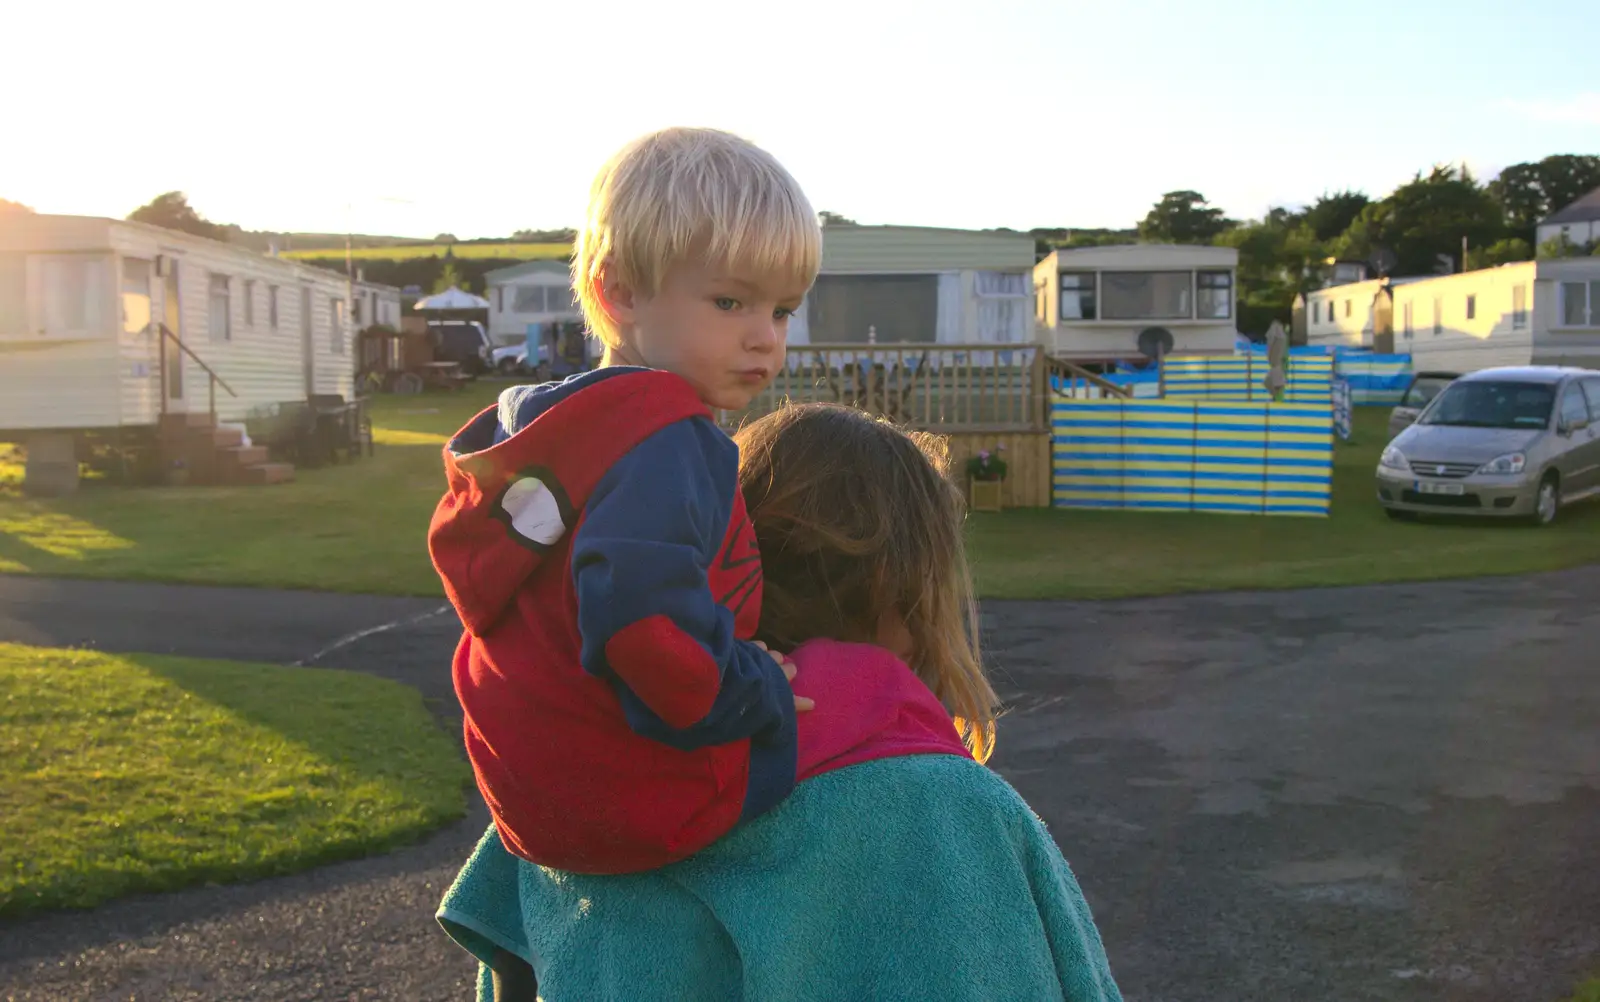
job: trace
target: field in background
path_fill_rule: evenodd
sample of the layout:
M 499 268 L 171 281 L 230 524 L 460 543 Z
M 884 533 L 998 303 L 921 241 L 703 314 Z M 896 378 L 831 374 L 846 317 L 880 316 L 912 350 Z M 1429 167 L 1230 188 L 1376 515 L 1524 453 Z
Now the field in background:
M 518 260 L 564 259 L 571 253 L 571 245 L 564 243 L 459 243 L 451 245 L 433 243 L 412 245 L 354 248 L 350 254 L 356 261 L 398 261 L 444 256 L 447 249 L 458 259 L 495 259 Z M 305 261 L 345 260 L 344 248 L 290 251 L 283 253 L 283 257 Z

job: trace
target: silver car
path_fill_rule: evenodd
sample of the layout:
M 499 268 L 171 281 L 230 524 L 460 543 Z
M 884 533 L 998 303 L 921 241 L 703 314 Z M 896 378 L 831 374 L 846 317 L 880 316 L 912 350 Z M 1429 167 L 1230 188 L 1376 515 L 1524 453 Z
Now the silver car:
M 1572 368 L 1533 366 L 1483 370 L 1460 377 L 1438 393 L 1409 428 L 1400 433 L 1383 452 L 1376 474 L 1377 498 L 1391 517 L 1402 518 L 1424 513 L 1528 518 L 1539 525 L 1552 523 L 1563 506 L 1600 496 L 1600 372 Z

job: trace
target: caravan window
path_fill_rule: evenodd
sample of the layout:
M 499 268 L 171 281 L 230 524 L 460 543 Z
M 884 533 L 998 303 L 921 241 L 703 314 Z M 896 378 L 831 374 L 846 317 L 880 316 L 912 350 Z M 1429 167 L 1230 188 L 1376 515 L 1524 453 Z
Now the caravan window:
M 1564 282 L 1560 284 L 1560 313 L 1563 326 L 1573 327 L 1590 326 L 1600 326 L 1600 281 L 1585 282 Z
M 574 310 L 573 298 L 570 286 L 564 283 L 553 285 L 522 285 L 512 287 L 514 292 L 512 311 L 516 313 L 536 314 L 551 313 L 565 313 Z
M 545 288 L 537 285 L 522 285 L 513 287 L 515 291 L 513 305 L 513 312 L 537 314 L 546 312 L 545 303 Z
M 346 303 L 344 299 L 337 297 L 330 297 L 330 314 L 331 318 L 330 341 L 329 345 L 331 353 L 337 356 L 345 353 L 345 336 L 344 332 Z
M 940 275 L 821 275 L 807 298 L 809 334 L 813 342 L 865 344 L 870 330 L 874 331 L 877 343 L 934 342 L 940 325 Z M 959 299 L 954 305 L 953 321 L 958 325 L 961 306 Z
M 217 274 L 210 275 L 208 326 L 210 338 L 214 341 L 231 339 L 231 282 L 229 276 Z
M 1063 321 L 1072 320 L 1095 320 L 1096 316 L 1095 274 L 1091 273 L 1061 273 L 1060 281 L 1059 319 Z
M 83 336 L 102 333 L 106 325 L 105 304 L 108 291 L 106 262 L 99 258 L 62 255 L 44 258 L 40 263 L 42 314 L 40 322 L 46 335 L 72 335 Z
M 1228 319 L 1231 315 L 1232 275 L 1226 271 L 1202 271 L 1197 273 L 1198 295 L 1197 293 L 1198 317 L 1206 319 Z
M 1106 319 L 1132 320 L 1185 319 L 1192 317 L 1191 293 L 1193 280 L 1191 272 L 1153 272 L 1107 271 L 1101 273 L 1103 314 Z
M 123 261 L 121 288 L 121 301 L 123 328 L 124 333 L 137 335 L 145 332 L 152 321 L 151 298 L 153 268 L 152 261 L 126 257 Z

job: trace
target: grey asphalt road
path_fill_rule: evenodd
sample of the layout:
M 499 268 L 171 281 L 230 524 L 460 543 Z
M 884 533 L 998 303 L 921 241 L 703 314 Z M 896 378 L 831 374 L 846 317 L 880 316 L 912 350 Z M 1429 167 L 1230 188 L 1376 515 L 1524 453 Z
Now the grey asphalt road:
M 987 603 L 986 640 L 1001 692 L 1010 702 L 995 763 L 1045 819 L 1082 882 L 1129 1000 L 1417 1000 L 1558 1002 L 1584 973 L 1600 973 L 1600 590 L 1600 567 L 1528 578 L 1283 593 L 1219 595 L 1110 603 Z M 282 879 L 127 900 L 100 909 L 0 925 L 0 1000 L 468 999 L 472 968 L 432 923 L 432 908 L 485 822 L 481 812 L 419 845 L 393 854 Z M 437 602 L 0 578 L 0 640 L 327 665 L 391 676 L 420 688 L 448 726 L 455 726 L 446 666 L 457 628 Z

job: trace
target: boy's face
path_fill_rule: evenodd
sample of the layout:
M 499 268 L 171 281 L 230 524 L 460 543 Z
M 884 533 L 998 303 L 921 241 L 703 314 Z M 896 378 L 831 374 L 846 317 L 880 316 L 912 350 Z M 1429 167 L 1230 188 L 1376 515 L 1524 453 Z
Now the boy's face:
M 617 354 L 622 361 L 674 372 L 689 381 L 706 404 L 715 409 L 743 410 L 771 383 L 784 361 L 789 317 L 798 309 L 806 291 L 804 287 L 779 287 L 771 280 L 725 268 L 683 263 L 669 271 L 656 295 L 640 296 L 606 281 L 603 292 L 621 329 L 624 344 Z

